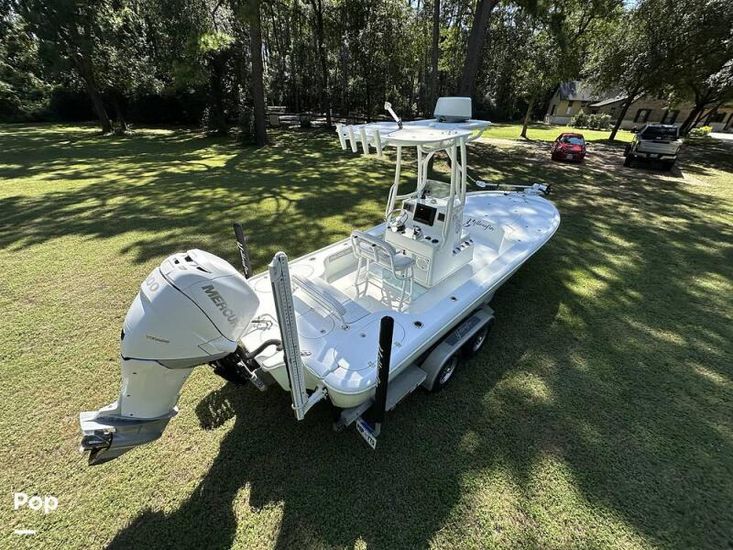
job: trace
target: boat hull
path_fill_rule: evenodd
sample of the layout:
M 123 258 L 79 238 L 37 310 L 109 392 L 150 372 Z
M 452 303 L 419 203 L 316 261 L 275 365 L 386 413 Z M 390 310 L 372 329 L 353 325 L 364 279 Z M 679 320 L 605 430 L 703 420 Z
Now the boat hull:
M 380 318 L 388 314 L 395 320 L 390 380 L 411 365 L 416 364 L 453 328 L 480 306 L 489 302 L 497 290 L 535 253 L 551 238 L 559 226 L 560 216 L 554 205 L 543 197 L 533 193 L 485 191 L 468 194 L 462 224 L 473 240 L 475 248 L 472 261 L 430 289 L 417 286 L 407 306 L 399 308 L 393 298 L 396 293 L 387 280 L 382 286 L 360 295 L 354 281 L 355 261 L 348 238 L 289 262 L 291 274 L 306 280 L 340 307 L 323 307 L 323 301 L 296 287 L 293 295 L 302 357 L 306 372 L 307 388 L 325 387 L 330 401 L 338 408 L 356 407 L 373 396 L 377 381 L 377 344 Z M 240 342 L 247 349 L 253 349 L 268 339 L 280 337 L 268 273 L 262 273 L 249 280 L 261 303 L 255 319 Z M 284 390 L 290 390 L 281 352 L 270 348 L 256 359 L 262 371 L 268 373 Z M 374 236 L 384 237 L 386 229 L 383 224 L 367 230 Z

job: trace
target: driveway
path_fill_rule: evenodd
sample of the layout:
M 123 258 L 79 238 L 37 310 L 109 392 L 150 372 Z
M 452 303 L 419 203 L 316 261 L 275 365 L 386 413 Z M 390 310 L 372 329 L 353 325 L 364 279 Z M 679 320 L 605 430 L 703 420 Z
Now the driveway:
M 684 161 L 684 152 L 682 155 L 683 163 L 676 163 L 669 172 L 662 171 L 658 164 L 639 163 L 633 167 L 623 167 L 623 155 L 624 143 L 618 142 L 611 143 L 602 141 L 588 142 L 587 149 L 587 156 L 581 164 L 551 161 L 550 156 L 552 142 L 529 140 L 510 140 L 490 138 L 481 138 L 480 142 L 493 146 L 510 154 L 515 152 L 521 154 L 522 162 L 549 166 L 569 174 L 592 175 L 601 178 L 610 173 L 617 172 L 622 175 L 643 177 L 644 174 L 652 175 L 660 181 L 682 179 L 692 183 L 698 181 L 681 168 Z M 725 143 L 726 147 L 733 144 L 733 140 Z
M 713 132 L 708 135 L 711 137 L 717 139 L 729 141 L 733 141 L 733 133 Z

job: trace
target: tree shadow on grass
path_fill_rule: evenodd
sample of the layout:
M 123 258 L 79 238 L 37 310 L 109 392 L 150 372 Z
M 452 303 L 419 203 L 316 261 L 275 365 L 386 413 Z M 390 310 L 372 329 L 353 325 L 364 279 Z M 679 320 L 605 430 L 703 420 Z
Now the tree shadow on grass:
M 675 547 L 722 547 L 729 543 L 733 442 L 730 436 L 730 325 L 727 312 L 711 306 L 704 298 L 705 284 L 698 281 L 699 271 L 731 275 L 718 253 L 726 228 L 701 216 L 695 207 L 715 207 L 683 187 L 660 193 L 655 182 L 610 190 L 596 189 L 594 183 L 561 186 L 556 200 L 562 205 L 563 221 L 557 236 L 504 287 L 493 302 L 499 320 L 485 352 L 462 369 L 451 387 L 440 395 L 415 395 L 389 415 L 377 452 L 371 452 L 352 434 L 332 434 L 328 410 L 318 409 L 299 425 L 291 419 L 286 394 L 263 395 L 226 386 L 208 396 L 196 410 L 206 430 L 235 415 L 213 466 L 186 503 L 170 515 L 146 510 L 131 526 L 118 534 L 113 548 L 164 540 L 178 547 L 230 547 L 236 536 L 235 498 L 240 488 L 249 487 L 249 506 L 255 510 L 282 505 L 282 518 L 275 542 L 276 547 L 351 546 L 359 539 L 374 547 L 425 547 L 447 528 L 470 533 L 485 522 L 500 524 L 506 518 L 474 516 L 465 481 L 506 470 L 520 491 L 516 511 L 524 528 L 503 541 L 514 546 L 547 546 L 549 526 L 537 519 L 537 499 L 547 506 L 552 487 L 537 488 L 536 474 L 547 459 L 564 465 L 593 517 L 612 514 L 648 544 Z M 568 534 L 562 543 L 600 546 L 609 541 L 572 515 L 565 518 Z M 486 525 L 477 544 L 485 544 L 497 534 Z M 198 527 L 205 523 L 216 527 L 202 532 Z
M 684 159 L 685 155 L 693 160 L 686 168 L 692 173 L 698 175 L 707 175 L 710 168 L 733 173 L 733 141 L 717 140 L 711 138 L 686 139 L 682 154 Z
M 525 352 L 522 341 L 503 342 L 501 358 L 482 365 L 488 354 L 464 364 L 452 387 L 439 395 L 419 391 L 389 414 L 376 452 L 369 449 L 352 430 L 337 434 L 330 429 L 332 418 L 326 405 L 317 407 L 300 424 L 293 419 L 288 395 L 275 387 L 264 394 L 228 384 L 206 396 L 196 410 L 203 429 L 216 429 L 234 416 L 234 425 L 226 434 L 213 465 L 185 503 L 171 514 L 147 510 L 116 536 L 109 548 L 139 547 L 152 543 L 169 548 L 230 548 L 234 542 L 237 526 L 234 507 L 238 492 L 245 486 L 249 491 L 248 506 L 256 511 L 281 504 L 282 516 L 274 546 L 278 548 L 353 547 L 358 539 L 376 548 L 425 548 L 462 498 L 462 478 L 472 469 L 492 467 L 507 449 L 501 445 L 486 447 L 478 453 L 464 437 L 476 427 L 476 419 L 482 416 L 481 400 Z M 526 326 L 538 330 L 551 323 L 557 312 L 558 303 L 547 299 L 525 319 Z M 531 468 L 532 445 L 512 452 L 513 466 L 520 469 Z M 499 330 L 487 343 L 490 348 L 504 331 Z
M 329 411 L 318 407 L 300 424 L 292 419 L 287 395 L 272 388 L 267 394 L 225 386 L 204 399 L 196 410 L 205 430 L 236 417 L 211 468 L 183 506 L 168 514 L 148 510 L 115 536 L 112 547 L 229 547 L 236 538 L 240 490 L 248 489 L 250 508 L 283 507 L 275 542 L 278 547 L 350 546 L 360 539 L 375 547 L 424 547 L 441 535 L 458 545 L 462 536 L 476 545 L 491 545 L 506 517 L 500 513 L 484 516 L 472 507 L 476 481 L 490 488 L 491 473 L 508 474 L 519 494 L 511 510 L 523 527 L 497 539 L 512 546 L 546 546 L 556 540 L 547 531 L 564 522 L 558 545 L 608 546 L 610 540 L 590 526 L 613 517 L 648 544 L 675 547 L 726 547 L 733 529 L 733 469 L 730 302 L 724 296 L 731 273 L 730 249 L 733 233 L 721 199 L 692 189 L 683 181 L 653 173 L 609 170 L 602 162 L 567 167 L 527 158 L 527 148 L 501 148 L 481 144 L 471 149 L 471 163 L 483 177 L 502 183 L 552 182 L 563 220 L 556 237 L 504 286 L 493 302 L 499 318 L 485 352 L 464 367 L 442 395 L 414 395 L 390 414 L 377 451 L 372 453 L 355 435 L 331 433 Z M 6 159 L 0 170 L 15 170 L 15 177 L 59 178 L 92 176 L 89 183 L 67 189 L 0 200 L 0 246 L 13 250 L 70 234 L 102 239 L 137 230 L 156 233 L 132 242 L 127 252 L 139 262 L 204 242 L 213 252 L 235 259 L 236 251 L 209 236 L 228 234 L 230 219 L 244 219 L 254 240 L 255 265 L 264 265 L 276 248 L 306 252 L 343 236 L 350 227 L 374 224 L 389 184 L 391 164 L 363 160 L 338 150 L 334 139 L 298 133 L 268 151 L 232 151 L 227 144 L 172 134 L 168 141 L 94 142 L 97 152 L 60 146 Z M 565 510 L 564 494 L 553 505 L 554 486 L 538 486 L 536 475 L 548 460 L 566 469 L 573 489 L 589 512 L 579 519 Z M 689 170 L 726 166 L 726 159 L 703 159 L 690 147 Z M 87 159 L 89 168 L 68 166 L 70 156 Z
M 212 234 L 229 236 L 231 221 L 242 221 L 252 242 L 255 264 L 264 265 L 280 245 L 287 244 L 288 253 L 303 254 L 315 244 L 325 245 L 341 236 L 342 225 L 372 225 L 379 210 L 377 200 L 387 189 L 384 176 L 390 171 L 387 163 L 368 163 L 341 155 L 328 135 L 293 132 L 283 145 L 262 149 L 235 148 L 227 139 L 205 139 L 191 133 L 156 134 L 74 141 L 53 134 L 38 150 L 35 145 L 36 133 L 14 138 L 18 152 L 6 155 L 0 173 L 4 178 L 25 178 L 39 186 L 60 181 L 69 187 L 37 194 L 11 196 L 0 199 L 0 247 L 17 250 L 63 236 L 78 235 L 93 238 L 107 238 L 130 232 L 154 233 L 154 237 L 141 237 L 126 248 L 139 263 L 187 247 L 207 245 L 216 253 L 223 250 L 220 242 L 211 241 Z M 1 135 L 0 148 L 7 137 Z
M 537 499 L 546 505 L 554 487 L 537 488 L 536 473 L 548 459 L 563 464 L 594 518 L 611 513 L 649 544 L 684 548 L 725 546 L 730 528 L 730 474 L 733 445 L 729 434 L 730 366 L 725 360 L 730 334 L 725 311 L 712 311 L 698 295 L 701 289 L 692 282 L 698 266 L 709 266 L 720 230 L 687 216 L 684 193 L 677 204 L 649 197 L 645 210 L 689 220 L 689 228 L 648 227 L 615 215 L 615 200 L 601 206 L 592 196 L 562 200 L 564 216 L 560 231 L 497 295 L 493 303 L 499 319 L 483 354 L 463 366 L 451 386 L 439 395 L 416 394 L 390 414 L 376 453 L 369 450 L 353 433 L 331 433 L 329 411 L 318 407 L 300 424 L 291 419 L 288 396 L 273 389 L 267 395 L 226 385 L 205 398 L 196 409 L 203 429 L 214 429 L 235 416 L 212 467 L 182 507 L 169 514 L 147 510 L 113 540 L 112 549 L 152 543 L 179 548 L 194 547 L 229 548 L 236 538 L 238 491 L 248 487 L 248 506 L 257 511 L 281 505 L 282 517 L 274 544 L 277 548 L 353 546 L 359 540 L 378 548 L 426 547 L 447 528 L 474 534 L 478 524 L 484 525 L 478 544 L 487 544 L 507 518 L 474 516 L 466 480 L 483 479 L 491 472 L 506 471 L 520 492 L 516 511 L 524 527 L 502 541 L 514 547 L 547 546 L 547 525 L 538 520 Z M 560 543 L 600 546 L 609 542 L 572 515 L 565 519 L 568 535 Z M 684 316 L 669 310 L 681 299 L 685 307 Z M 577 282 L 580 274 L 588 275 L 590 290 Z

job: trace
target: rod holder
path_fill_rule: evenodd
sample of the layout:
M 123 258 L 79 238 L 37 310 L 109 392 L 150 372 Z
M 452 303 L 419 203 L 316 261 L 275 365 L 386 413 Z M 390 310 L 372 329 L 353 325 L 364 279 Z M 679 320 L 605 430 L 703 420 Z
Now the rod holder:
M 376 390 L 374 402 L 368 413 L 368 420 L 374 427 L 374 436 L 379 435 L 381 430 L 381 426 L 384 421 L 387 399 L 394 327 L 394 319 L 390 316 L 385 316 L 380 320 L 379 343 L 377 361 L 378 384 Z
M 248 279 L 253 275 L 253 271 L 247 243 L 247 239 L 244 233 L 243 227 L 241 223 L 234 223 L 233 227 L 242 265 L 244 277 Z

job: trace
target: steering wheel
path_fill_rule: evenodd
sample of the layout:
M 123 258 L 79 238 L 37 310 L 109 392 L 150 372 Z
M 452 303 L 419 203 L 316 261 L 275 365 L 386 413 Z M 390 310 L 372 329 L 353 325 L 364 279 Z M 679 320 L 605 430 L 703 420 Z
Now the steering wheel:
M 388 227 L 394 231 L 398 231 L 402 227 L 404 226 L 408 218 L 408 212 L 403 208 L 398 208 L 393 210 L 386 216 L 386 220 Z

